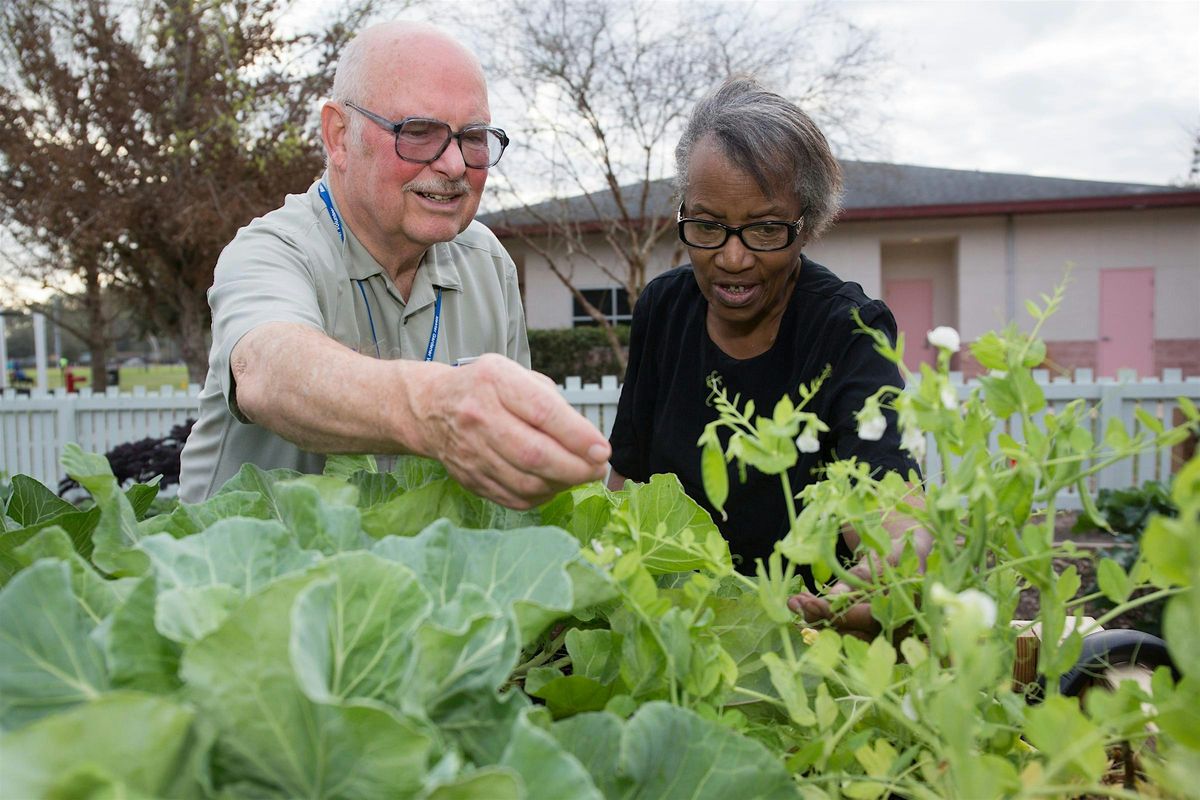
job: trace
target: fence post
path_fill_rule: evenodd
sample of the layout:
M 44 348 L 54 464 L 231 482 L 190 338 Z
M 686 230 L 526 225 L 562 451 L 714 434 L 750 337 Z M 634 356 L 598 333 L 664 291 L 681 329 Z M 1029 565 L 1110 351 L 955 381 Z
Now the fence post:
M 1102 377 L 1099 402 L 1097 407 L 1099 418 L 1099 436 L 1103 437 L 1111 421 L 1116 418 L 1124 426 L 1123 404 L 1125 392 L 1123 385 Z M 1133 479 L 1132 464 L 1126 459 L 1101 470 L 1098 477 L 1098 489 L 1117 489 L 1131 486 Z M 1136 432 L 1126 427 L 1127 432 L 1132 436 Z
M 57 420 L 56 431 L 56 456 L 61 457 L 66 444 L 78 441 L 76 420 L 77 404 L 74 396 L 63 396 L 56 411 Z

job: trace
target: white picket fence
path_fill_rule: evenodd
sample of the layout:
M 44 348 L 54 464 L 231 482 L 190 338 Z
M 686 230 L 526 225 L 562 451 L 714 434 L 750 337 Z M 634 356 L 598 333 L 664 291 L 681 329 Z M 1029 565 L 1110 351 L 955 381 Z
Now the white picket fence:
M 1039 426 L 1047 413 L 1059 413 L 1070 402 L 1081 398 L 1089 408 L 1089 430 L 1095 442 L 1101 442 L 1112 418 L 1119 418 L 1130 436 L 1152 435 L 1136 414 L 1138 408 L 1168 428 L 1185 421 L 1177 400 L 1181 396 L 1200 406 L 1200 377 L 1183 378 L 1179 369 L 1164 370 L 1162 377 L 1147 377 L 1139 379 L 1133 371 L 1122 371 L 1116 379 L 1107 377 L 1095 378 L 1091 369 L 1077 369 L 1073 376 L 1051 376 L 1047 370 L 1035 370 L 1033 376 L 1045 394 L 1047 407 L 1035 416 Z M 1101 488 L 1117 489 L 1140 485 L 1149 480 L 1168 482 L 1178 465 L 1179 448 L 1158 450 L 1146 449 L 1134 457 L 1109 465 L 1089 478 L 1087 484 L 1092 495 Z M 931 436 L 922 468 L 926 480 L 937 482 L 944 468 Z M 1076 487 L 1069 487 L 1056 497 L 1057 508 L 1067 510 L 1082 508 Z M 960 400 L 965 399 L 978 381 L 963 381 L 960 375 L 951 374 L 952 380 L 956 381 Z M 1022 438 L 1022 430 L 1006 426 L 993 434 L 992 445 L 995 450 L 999 433 L 1006 433 L 1019 442 Z
M 75 395 L 59 391 L 24 396 L 7 389 L 0 398 L 0 473 L 29 475 L 53 487 L 62 476 L 58 461 L 64 444 L 78 442 L 86 451 L 104 453 L 119 444 L 167 434 L 173 426 L 197 415 L 199 387 L 194 385 L 184 392 L 165 387 L 157 392 L 136 391 L 121 395 L 114 389 L 99 395 L 86 388 Z M 1094 379 L 1090 370 L 1077 370 L 1073 378 L 1055 377 L 1040 371 L 1034 374 L 1046 395 L 1050 412 L 1080 397 L 1094 407 L 1091 416 L 1093 437 L 1100 441 L 1111 417 L 1119 417 L 1133 436 L 1144 428 L 1134 411 L 1139 407 L 1168 426 L 1178 422 L 1176 397 L 1184 396 L 1200 405 L 1200 378 L 1182 378 L 1180 370 L 1166 370 L 1161 378 L 1137 378 L 1127 373 L 1116 379 Z M 566 399 L 607 435 L 612 430 L 620 389 L 616 377 L 606 375 L 599 384 L 583 384 L 579 378 L 569 378 L 559 387 Z M 1091 478 L 1090 489 L 1129 487 L 1151 479 L 1167 480 L 1172 472 L 1172 451 L 1147 452 L 1132 460 L 1113 465 Z M 936 481 L 943 470 L 931 440 L 923 470 L 928 479 Z M 1072 489 L 1059 497 L 1060 508 L 1077 508 L 1080 502 Z M 975 384 L 958 380 L 959 397 L 964 399 Z M 1019 440 L 1021 431 L 1006 431 Z
M 54 487 L 64 475 L 58 463 L 65 443 L 76 442 L 87 452 L 104 453 L 121 444 L 149 437 L 162 438 L 175 426 L 198 415 L 200 386 L 193 384 L 185 391 L 166 386 L 152 393 L 139 386 L 131 393 L 120 393 L 114 386 L 100 395 L 87 388 L 70 395 L 62 389 L 25 395 L 6 388 L 0 398 L 0 472 L 8 475 L 25 474 Z M 577 377 L 568 377 L 560 389 L 567 400 L 607 436 L 613 426 L 620 389 L 616 376 L 604 376 L 599 384 L 585 384 Z

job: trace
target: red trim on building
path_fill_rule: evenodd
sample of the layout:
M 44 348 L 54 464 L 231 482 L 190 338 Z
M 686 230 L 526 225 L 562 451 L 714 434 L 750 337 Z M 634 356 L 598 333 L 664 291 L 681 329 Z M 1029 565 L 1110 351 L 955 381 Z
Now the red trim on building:
M 836 221 L 842 222 L 929 218 L 972 217 L 1017 214 L 1040 214 L 1119 210 L 1133 210 L 1196 207 L 1200 206 L 1200 190 L 1157 194 L 986 202 L 842 209 Z M 519 231 L 531 236 L 544 235 L 550 232 L 552 226 L 542 223 L 509 226 L 498 223 L 491 228 L 497 236 L 512 236 Z M 573 227 L 581 233 L 598 233 L 606 228 L 602 221 L 575 222 Z
M 1200 206 L 1200 191 L 1162 194 L 1132 195 L 976 203 L 844 209 L 837 221 L 849 221 L 1022 214 L 1064 213 L 1111 210 L 1133 210 Z

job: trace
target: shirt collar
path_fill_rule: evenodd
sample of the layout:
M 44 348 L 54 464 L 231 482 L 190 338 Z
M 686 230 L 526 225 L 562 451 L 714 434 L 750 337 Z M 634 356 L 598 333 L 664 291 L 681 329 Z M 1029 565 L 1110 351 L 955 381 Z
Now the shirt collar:
M 337 220 L 341 221 L 341 229 L 344 239 L 340 237 L 334 220 L 320 194 L 319 186 L 329 187 L 327 171 L 311 188 L 309 192 L 314 211 L 322 222 L 322 230 L 339 249 L 347 275 L 350 280 L 362 280 L 377 274 L 384 274 L 384 270 L 357 238 L 338 210 L 330 191 L 329 200 Z M 418 273 L 414 281 L 412 302 L 419 300 L 418 289 L 424 285 L 429 287 L 429 302 L 433 301 L 433 286 L 461 292 L 462 284 L 455 256 L 455 250 L 450 243 L 437 243 L 427 250 L 418 269 Z

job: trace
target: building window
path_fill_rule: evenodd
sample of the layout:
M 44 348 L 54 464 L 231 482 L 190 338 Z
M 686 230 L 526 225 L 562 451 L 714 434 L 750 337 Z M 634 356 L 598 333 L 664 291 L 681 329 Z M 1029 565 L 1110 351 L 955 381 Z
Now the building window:
M 584 289 L 580 292 L 589 302 L 601 311 L 610 323 L 629 323 L 631 319 L 631 311 L 628 301 L 628 295 L 624 287 L 609 287 L 597 289 Z M 572 299 L 573 310 L 572 315 L 572 327 L 593 326 L 598 323 L 588 314 L 579 300 L 573 294 Z

